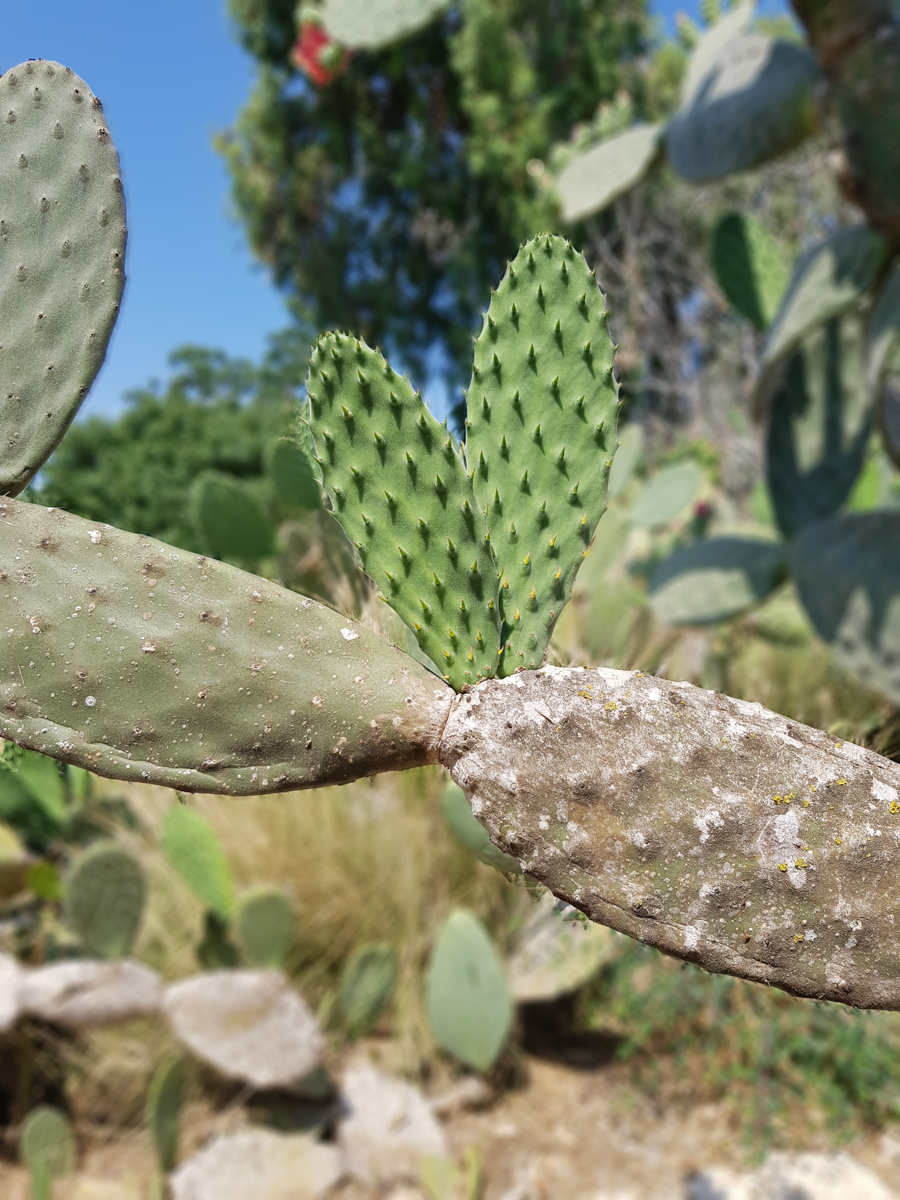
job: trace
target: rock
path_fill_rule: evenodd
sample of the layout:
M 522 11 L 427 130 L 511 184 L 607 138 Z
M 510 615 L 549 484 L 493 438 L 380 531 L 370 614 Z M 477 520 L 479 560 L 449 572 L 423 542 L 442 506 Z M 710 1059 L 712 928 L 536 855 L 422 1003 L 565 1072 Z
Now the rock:
M 609 929 L 596 924 L 584 925 L 579 922 L 562 920 L 576 912 L 571 906 L 561 905 L 551 893 L 546 893 L 540 900 L 523 929 L 507 965 L 507 973 L 514 998 L 521 1003 L 549 1001 L 574 991 L 588 981 L 615 952 L 618 943 L 615 934 Z
M 382 1186 L 417 1178 L 419 1161 L 426 1155 L 446 1155 L 448 1151 L 444 1134 L 424 1096 L 412 1085 L 388 1076 L 369 1064 L 357 1064 L 346 1069 L 342 1082 L 343 1115 L 338 1128 L 338 1138 L 348 1173 L 365 1184 Z
M 24 972 L 16 959 L 0 952 L 0 1033 L 5 1032 L 13 1026 L 18 1018 L 21 1006 L 20 992 L 22 979 Z
M 776 1152 L 756 1172 L 741 1175 L 719 1168 L 699 1172 L 688 1181 L 687 1200 L 898 1200 L 896 1192 L 886 1186 L 871 1170 L 844 1153 L 811 1153 L 794 1155 Z
M 112 961 L 74 960 L 47 965 L 23 972 L 19 990 L 21 1011 L 37 1018 L 73 1028 L 80 1029 L 156 1015 L 162 1010 L 163 988 L 157 973 L 132 960 Z
M 317 1200 L 338 1183 L 342 1175 L 339 1152 L 334 1147 L 315 1142 L 305 1136 L 283 1134 L 262 1130 L 250 1130 L 218 1138 L 183 1163 L 169 1178 L 172 1200 L 254 1200 Z
M 432 1098 L 430 1103 L 433 1114 L 445 1120 L 459 1112 L 486 1107 L 494 1098 L 494 1091 L 481 1076 L 470 1075 L 460 1079 L 437 1096 Z
M 318 1067 L 325 1043 L 313 1013 L 280 971 L 221 970 L 202 974 L 168 987 L 163 1005 L 175 1036 L 196 1055 L 228 1077 L 243 1080 L 258 1088 L 289 1087 Z
M 89 1177 L 81 1177 L 74 1182 L 74 1190 L 70 1193 L 66 1193 L 70 1200 L 142 1200 L 143 1194 L 141 1186 L 131 1178 L 116 1180 L 102 1180 Z

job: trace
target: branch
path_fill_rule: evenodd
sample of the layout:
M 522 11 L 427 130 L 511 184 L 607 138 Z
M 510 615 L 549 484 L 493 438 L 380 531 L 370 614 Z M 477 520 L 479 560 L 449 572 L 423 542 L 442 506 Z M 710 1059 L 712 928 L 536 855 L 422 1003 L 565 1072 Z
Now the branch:
M 626 671 L 548 668 L 478 685 L 456 702 L 442 740 L 441 755 L 496 845 L 519 860 L 524 870 L 594 920 L 705 969 L 777 986 L 797 995 L 873 1008 L 900 1008 L 900 928 L 894 925 L 900 901 L 900 765 L 774 714 L 755 704 Z
M 0 737 L 112 778 L 222 794 L 255 794 L 329 785 L 388 770 L 403 769 L 436 761 L 439 736 L 454 693 L 441 680 L 376 635 L 325 606 L 225 564 L 59 511 L 0 497 Z

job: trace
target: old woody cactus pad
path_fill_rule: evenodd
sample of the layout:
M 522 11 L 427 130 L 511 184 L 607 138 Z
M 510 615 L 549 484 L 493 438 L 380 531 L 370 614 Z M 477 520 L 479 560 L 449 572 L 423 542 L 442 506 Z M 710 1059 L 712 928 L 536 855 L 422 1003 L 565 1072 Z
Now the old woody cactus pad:
M 0 196 L 0 491 L 13 496 L 23 489 L 55 448 L 86 395 L 102 363 L 118 310 L 124 282 L 125 209 L 118 157 L 99 101 L 76 74 L 55 62 L 35 60 L 13 68 L 0 77 L 0 159 L 4 166 L 4 183 Z

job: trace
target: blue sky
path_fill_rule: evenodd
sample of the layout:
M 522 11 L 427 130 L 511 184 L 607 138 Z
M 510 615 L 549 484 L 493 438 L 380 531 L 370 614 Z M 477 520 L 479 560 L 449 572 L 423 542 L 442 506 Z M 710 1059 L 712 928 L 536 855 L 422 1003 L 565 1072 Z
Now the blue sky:
M 62 61 L 83 77 L 102 101 L 121 157 L 128 205 L 129 237 L 125 299 L 107 359 L 86 407 L 93 412 L 116 412 L 125 390 L 165 376 L 167 353 L 177 345 L 190 342 L 222 347 L 232 354 L 256 357 L 264 350 L 267 335 L 286 323 L 284 304 L 265 271 L 253 262 L 239 225 L 230 215 L 227 174 L 211 145 L 212 135 L 231 124 L 250 87 L 253 66 L 231 36 L 223 0 L 157 0 L 151 5 L 118 0 L 93 0 L 86 6 L 63 0 L 5 0 L 0 33 L 0 73 L 30 56 Z M 696 15 L 699 0 L 657 0 L 653 7 L 670 28 L 676 11 Z M 783 0 L 763 0 L 761 11 L 781 11 Z

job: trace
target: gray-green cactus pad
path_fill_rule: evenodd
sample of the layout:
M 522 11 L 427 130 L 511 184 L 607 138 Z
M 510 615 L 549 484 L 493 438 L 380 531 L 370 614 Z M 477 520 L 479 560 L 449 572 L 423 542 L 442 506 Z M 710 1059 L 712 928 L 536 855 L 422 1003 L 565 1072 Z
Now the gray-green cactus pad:
M 793 147 L 815 130 L 814 90 L 820 76 L 815 56 L 798 46 L 754 33 L 737 31 L 725 38 L 722 23 L 711 31 L 706 47 L 701 42 L 681 107 L 670 123 L 665 136 L 669 162 L 680 175 L 694 182 L 708 181 L 757 166 Z
M 509 879 L 519 879 L 523 875 L 518 861 L 495 847 L 487 832 L 474 815 L 464 791 L 454 783 L 450 782 L 445 786 L 441 799 L 442 814 L 452 835 L 463 845 L 477 856 L 479 860 L 497 870 Z
M 863 371 L 860 319 L 852 313 L 839 320 L 834 320 L 811 336 L 791 358 L 788 369 L 772 401 L 766 444 L 766 477 L 777 523 L 785 537 L 794 537 L 803 527 L 835 513 L 847 500 L 863 466 L 872 427 L 873 407 Z
M 778 543 L 755 538 L 720 536 L 692 543 L 677 550 L 657 567 L 650 578 L 649 595 L 651 606 L 661 620 L 674 625 L 699 625 L 729 619 L 751 608 L 767 596 L 785 577 L 785 559 L 783 547 Z
M 642 182 L 654 167 L 660 156 L 663 129 L 658 125 L 639 125 L 588 149 L 571 160 L 560 173 L 556 183 L 556 190 L 561 202 L 563 220 L 574 222 L 601 211 Z
M 382 942 L 362 944 L 348 960 L 342 973 L 337 1000 L 337 1009 L 349 1036 L 362 1036 L 369 1032 L 389 1003 L 395 991 L 398 975 L 396 954 L 389 944 Z
M 186 1064 L 182 1058 L 168 1057 L 156 1068 L 151 1079 L 147 1095 L 145 1115 L 160 1169 L 166 1173 L 173 1171 L 177 1163 L 180 1140 L 180 1122 L 187 1082 Z
M 900 513 L 893 511 L 841 515 L 808 527 L 793 543 L 788 551 L 791 571 L 800 598 L 818 634 L 831 646 L 840 661 L 868 685 L 882 692 L 895 703 L 900 703 L 900 554 Z
M 719 221 L 713 233 L 711 258 L 717 281 L 730 303 L 760 330 L 766 329 L 774 317 L 789 279 L 789 272 L 782 251 L 763 223 L 757 218 L 739 213 L 728 213 Z
M 867 379 L 872 390 L 878 387 L 888 362 L 900 339 L 900 263 L 894 264 L 879 292 L 869 318 L 867 346 Z
M 413 34 L 436 18 L 449 5 L 449 0 L 324 0 L 321 11 L 322 22 L 329 35 L 336 41 L 351 48 L 373 50 Z
M 277 498 L 288 507 L 311 510 L 319 509 L 322 505 L 321 490 L 311 455 L 299 439 L 283 437 L 273 440 L 267 449 L 267 469 Z M 312 443 L 307 436 L 312 451 Z
M 489 1070 L 504 1047 L 512 1025 L 514 1005 L 500 959 L 485 928 L 474 914 L 460 908 L 448 917 L 438 936 L 426 981 L 426 1010 L 434 1037 L 441 1047 L 466 1065 L 478 1070 Z
M 235 922 L 236 932 L 242 947 L 252 962 L 263 967 L 282 967 L 293 944 L 295 936 L 296 915 L 289 897 L 280 888 L 264 886 L 255 889 L 241 898 L 236 914 Z
M 233 882 L 227 859 L 214 829 L 202 814 L 184 805 L 175 805 L 167 811 L 163 820 L 161 834 L 161 846 L 169 862 L 182 877 L 194 893 L 214 913 L 226 920 L 230 917 L 234 906 L 234 893 Z
M 367 774 L 435 761 L 437 737 L 454 693 L 433 675 L 369 631 L 320 604 L 224 564 L 58 511 L 0 498 L 0 736 L 103 775 L 196 791 L 251 794 L 338 783 Z
M 703 484 L 703 474 L 695 462 L 684 462 L 663 468 L 651 476 L 646 485 L 637 498 L 631 511 L 628 515 L 633 524 L 649 528 L 658 528 L 683 515 Z
M 797 264 L 769 332 L 760 361 L 760 370 L 754 388 L 754 403 L 758 411 L 768 401 L 790 356 L 806 337 L 832 319 L 856 307 L 875 282 L 888 257 L 888 248 L 883 238 L 867 226 L 859 225 L 840 230 L 802 256 Z
M 104 359 L 124 286 L 125 210 L 118 157 L 99 101 L 78 76 L 57 63 L 37 59 L 13 68 L 0 77 L 0 152 L 6 173 L 0 209 L 0 494 L 14 495 L 23 489 L 55 448 L 84 399 Z
M 221 473 L 209 471 L 198 476 L 191 489 L 190 502 L 194 526 L 204 548 L 215 557 L 252 565 L 273 554 L 275 549 L 275 531 L 260 502 L 243 482 Z
M 357 548 L 365 570 L 381 588 L 387 602 L 415 632 L 419 646 L 455 688 L 492 676 L 497 668 L 500 620 L 497 598 L 497 572 L 484 515 L 478 507 L 459 450 L 448 430 L 434 419 L 406 378 L 396 375 L 379 353 L 352 337 L 330 333 L 319 338 L 310 361 L 308 387 L 312 426 L 325 486 L 338 520 Z
M 59 1110 L 49 1106 L 41 1106 L 30 1111 L 22 1125 L 19 1141 L 20 1157 L 36 1178 L 41 1180 L 48 1198 L 52 1189 L 52 1182 L 71 1173 L 74 1168 L 75 1152 L 75 1140 L 70 1120 Z
M 101 842 L 89 848 L 75 859 L 66 878 L 64 904 L 65 915 L 69 925 L 89 952 L 104 958 L 120 958 L 130 953 L 137 935 L 143 913 L 146 891 L 145 877 L 139 862 L 123 848 L 108 842 Z
M 573 581 L 606 506 L 607 481 L 616 443 L 618 387 L 613 374 L 614 350 L 606 322 L 606 301 L 584 259 L 562 238 L 541 234 L 521 248 L 493 296 L 475 347 L 473 373 L 467 396 L 468 411 L 466 457 L 480 508 L 486 512 L 501 578 L 500 597 L 503 619 L 499 676 L 511 675 L 518 667 L 535 668 L 542 662 L 555 622 L 571 594 Z

